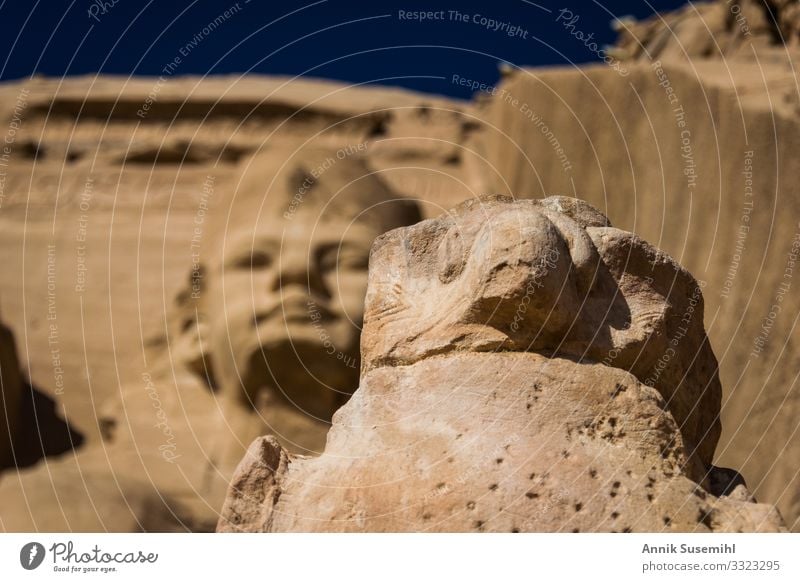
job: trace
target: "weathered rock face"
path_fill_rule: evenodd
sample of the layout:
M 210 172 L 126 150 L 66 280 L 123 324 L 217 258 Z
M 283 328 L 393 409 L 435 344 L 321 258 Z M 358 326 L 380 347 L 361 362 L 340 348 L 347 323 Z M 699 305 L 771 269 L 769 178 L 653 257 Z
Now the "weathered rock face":
M 794 177 L 800 169 L 792 140 L 800 132 L 792 47 L 775 46 L 747 11 L 753 35 L 719 43 L 721 54 L 738 58 L 734 68 L 715 58 L 706 30 L 691 8 L 677 21 L 664 17 L 693 59 L 685 65 L 680 45 L 659 53 L 660 42 L 642 41 L 663 67 L 631 63 L 626 77 L 606 67 L 520 71 L 508 76 L 485 112 L 489 132 L 477 129 L 474 105 L 392 89 L 347 87 L 329 82 L 272 78 L 172 78 L 142 121 L 138 115 L 157 79 L 98 77 L 30 80 L 0 84 L 3 118 L 20 122 L 2 193 L 0 250 L 7 275 L 0 280 L 5 320 L 18 339 L 25 337 L 23 370 L 92 444 L 97 445 L 113 421 L 118 442 L 129 430 L 151 455 L 151 463 L 120 454 L 114 470 L 185 483 L 189 473 L 198 504 L 215 505 L 219 457 L 239 459 L 243 446 L 234 440 L 231 454 L 207 428 L 217 422 L 232 432 L 205 377 L 212 359 L 200 357 L 198 333 L 209 321 L 193 321 L 193 305 L 173 320 L 169 301 L 191 279 L 199 220 L 202 258 L 216 243 L 206 228 L 214 215 L 223 214 L 219 193 L 238 181 L 242 164 L 266 145 L 284 161 L 291 152 L 272 150 L 279 136 L 300 139 L 315 135 L 334 148 L 363 147 L 371 165 L 396 192 L 421 199 L 427 217 L 479 192 L 511 192 L 539 198 L 547 192 L 581 192 L 619 226 L 658 244 L 705 283 L 706 326 L 719 356 L 725 403 L 717 462 L 741 469 L 759 500 L 775 502 L 794 529 L 800 528 L 798 360 L 796 314 L 800 308 L 792 273 L 800 244 Z M 21 490 L 4 506 L 27 513 L 16 529 L 100 529 L 95 520 L 78 525 L 88 500 L 61 522 L 42 527 L 42 516 L 30 516 Z M 304 415 L 282 415 L 283 446 L 303 435 L 321 444 L 328 426 Z M 64 489 L 40 498 L 68 508 L 78 494 L 63 484 L 74 483 L 92 467 L 109 470 L 110 462 L 103 456 L 76 460 L 75 479 L 58 478 Z M 153 378 L 173 431 L 186 431 L 177 451 L 159 426 L 146 378 Z M 718 39 L 742 29 L 731 7 L 753 8 L 754 2 L 716 2 L 730 12 Z M 156 333 L 171 337 L 158 347 L 173 359 L 158 363 L 143 345 Z M 184 462 L 197 453 L 204 463 L 175 474 L 163 454 L 173 452 Z M 51 278 L 57 291 L 50 321 L 38 306 Z M 675 110 L 681 105 L 690 134 L 690 167 Z M 277 418 L 271 414 L 240 433 L 257 435 Z M 113 524 L 105 517 L 103 527 L 128 531 L 129 516 Z M 9 470 L 0 476 L 8 488 L 20 478 Z M 58 348 L 62 373 L 55 374 L 51 350 Z M 138 492 L 118 498 L 123 514 Z M 61 450 L 78 441 L 58 437 Z M 90 485 L 94 496 L 113 488 Z M 43 467 L 41 486 L 53 490 Z M 237 337 L 254 337 L 238 328 L 229 330 Z M 759 62 L 741 62 L 753 53 L 751 41 Z M 179 521 L 194 529 L 184 512 Z M 706 9 L 695 4 L 707 25 Z M 647 60 L 643 51 L 629 58 Z M 676 105 L 664 85 L 680 99 Z
M 578 192 L 610 218 L 615 226 L 637 234 L 667 252 L 704 284 L 705 326 L 719 361 L 723 390 L 722 429 L 716 462 L 740 470 L 759 500 L 775 504 L 793 529 L 800 531 L 800 474 L 796 471 L 800 450 L 800 400 L 796 378 L 800 363 L 796 315 L 800 310 L 796 263 L 800 249 L 800 198 L 794 195 L 800 159 L 790 154 L 800 129 L 796 81 L 787 51 L 775 50 L 777 61 L 761 58 L 754 63 L 694 58 L 691 63 L 629 64 L 627 77 L 609 67 L 521 70 L 507 76 L 486 109 L 480 151 L 492 162 L 497 174 L 484 173 L 484 191 L 542 197 L 550 193 Z
M 184 288 L 199 255 L 204 264 L 215 249 L 209 225 L 229 209 L 220 207 L 224 193 L 241 186 L 242 168 L 255 156 L 266 153 L 277 166 L 298 156 L 309 139 L 351 159 L 353 151 L 368 159 L 370 167 L 394 192 L 419 199 L 428 217 L 472 195 L 457 153 L 465 125 L 474 123 L 470 104 L 399 89 L 351 86 L 329 81 L 248 75 L 204 78 L 172 77 L 164 84 L 156 78 L 89 76 L 55 79 L 39 78 L 0 83 L 0 118 L 16 127 L 2 188 L 0 220 L 0 257 L 8 275 L 0 279 L 5 324 L 27 344 L 23 366 L 33 385 L 55 401 L 88 444 L 102 442 L 96 408 L 119 401 L 120 387 L 139 385 L 144 374 L 155 375 L 147 342 L 167 332 L 172 298 Z M 40 304 L 48 283 L 56 289 L 50 321 L 42 310 L 24 307 Z M 62 372 L 55 378 L 51 353 L 58 348 Z M 265 193 L 272 177 L 261 182 Z
M 369 251 L 375 238 L 390 229 L 415 223 L 422 219 L 417 204 L 393 191 L 357 151 L 299 144 L 287 157 L 271 150 L 244 163 L 237 185 L 220 201 L 210 229 L 214 239 L 185 295 L 191 300 L 184 308 L 198 354 L 193 359 L 206 359 L 211 381 L 227 404 L 228 413 L 261 408 L 271 431 L 287 446 L 300 453 L 320 452 L 332 415 L 349 397 L 358 384 L 360 330 L 363 317 Z M 299 423 L 317 429 L 292 431 L 290 426 Z
M 784 44 L 791 49 L 796 49 L 800 43 L 800 4 L 795 0 L 716 0 L 711 2 L 692 3 L 672 12 L 662 13 L 639 22 L 627 18 L 616 22 L 620 38 L 612 53 L 615 57 L 625 60 L 690 60 L 706 58 L 736 58 L 751 59 L 757 51 L 762 57 L 773 48 L 785 51 Z
M 715 361 L 702 328 L 702 299 L 696 281 L 667 256 L 631 234 L 610 227 L 603 214 L 573 199 L 550 198 L 540 202 L 494 198 L 460 206 L 442 217 L 388 233 L 377 240 L 371 254 L 362 349 L 361 385 L 348 404 L 337 412 L 324 454 L 316 459 L 293 457 L 269 437 L 255 441 L 233 479 L 218 531 L 766 531 L 781 529 L 780 516 L 769 506 L 754 504 L 737 479 L 709 464 L 718 435 L 719 391 Z
M 692 276 L 664 254 L 629 233 L 612 228 L 601 213 L 559 196 L 542 202 L 520 201 L 510 205 L 507 199 L 484 200 L 481 204 L 465 203 L 450 214 L 379 239 L 372 251 L 373 268 L 366 302 L 365 337 L 361 344 L 365 371 L 385 365 L 406 365 L 430 356 L 457 351 L 543 351 L 601 362 L 633 372 L 642 382 L 656 387 L 664 395 L 691 448 L 697 449 L 703 463 L 710 463 L 719 433 L 718 419 L 720 392 L 715 359 L 706 340 L 702 322 L 702 295 Z
M 388 229 L 420 221 L 417 203 L 394 193 L 356 153 L 343 156 L 338 149 L 323 146 L 296 150 L 287 160 L 272 151 L 243 165 L 237 187 L 224 194 L 210 228 L 209 252 L 201 255 L 178 298 L 161 354 L 152 358 L 151 372 L 120 390 L 119 400 L 105 407 L 100 415 L 106 438 L 102 446 L 90 445 L 73 456 L 23 471 L 0 481 L 0 515 L 7 530 L 92 531 L 214 530 L 232 473 L 252 438 L 270 433 L 292 452 L 317 453 L 322 450 L 332 414 L 347 400 L 358 384 L 358 349 L 370 248 L 374 239 Z M 38 500 L 32 506 L 24 501 L 31 496 Z

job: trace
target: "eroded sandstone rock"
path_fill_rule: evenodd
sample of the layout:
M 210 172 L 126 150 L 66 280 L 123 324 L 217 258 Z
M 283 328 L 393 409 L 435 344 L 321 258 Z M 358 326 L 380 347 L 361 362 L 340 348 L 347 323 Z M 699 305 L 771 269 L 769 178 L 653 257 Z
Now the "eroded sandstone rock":
M 797 49 L 800 44 L 800 4 L 795 0 L 718 0 L 709 2 L 690 3 L 674 11 L 661 13 L 641 21 L 625 18 L 615 21 L 614 25 L 619 35 L 616 47 L 611 52 L 615 57 L 624 60 L 691 60 L 707 58 L 736 58 L 753 59 L 754 53 L 775 48 L 783 50 L 785 46 L 792 50 Z
M 100 413 L 106 441 L 55 461 L 49 461 L 0 480 L 0 520 L 7 531 L 208 531 L 214 529 L 233 472 L 248 444 L 258 435 L 271 434 L 292 451 L 321 452 L 332 415 L 357 387 L 359 371 L 358 347 L 367 281 L 367 262 L 372 241 L 388 229 L 417 222 L 421 218 L 416 202 L 394 193 L 355 150 L 345 154 L 343 149 L 323 146 L 302 148 L 298 142 L 295 148 L 278 152 L 271 150 L 242 164 L 238 183 L 218 203 L 200 258 L 189 273 L 186 290 L 179 294 L 164 343 L 160 344 L 141 380 L 121 388 L 118 400 Z
M 715 360 L 702 327 L 702 297 L 697 282 L 672 259 L 634 235 L 612 228 L 601 213 L 580 201 L 557 197 L 534 202 L 495 197 L 463 204 L 440 218 L 386 233 L 372 247 L 362 343 L 361 385 L 349 402 L 336 413 L 323 456 L 315 459 L 291 456 L 269 437 L 255 440 L 235 475 L 217 531 L 773 531 L 783 528 L 776 510 L 753 502 L 737 478 L 710 465 L 719 430 L 720 391 Z

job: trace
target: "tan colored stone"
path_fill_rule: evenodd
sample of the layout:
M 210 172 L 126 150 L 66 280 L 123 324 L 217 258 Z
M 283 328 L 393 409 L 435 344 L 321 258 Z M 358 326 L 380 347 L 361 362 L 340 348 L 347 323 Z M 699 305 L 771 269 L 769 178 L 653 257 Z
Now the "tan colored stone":
M 136 530 L 213 530 L 233 471 L 250 441 L 258 435 L 273 434 L 292 451 L 320 453 L 333 415 L 357 386 L 359 366 L 358 349 L 369 249 L 375 237 L 390 228 L 417 222 L 421 218 L 416 203 L 395 194 L 355 151 L 342 156 L 338 148 L 317 146 L 267 153 L 249 160 L 241 168 L 239 182 L 219 200 L 199 262 L 195 263 L 170 317 L 167 339 L 138 383 L 123 386 L 118 401 L 103 408 L 100 418 L 106 440 L 57 462 L 48 462 L 0 481 L 0 514 L 8 531 L 27 531 L 45 522 L 53 531 Z M 39 499 L 34 506 L 23 503 L 28 494 Z M 104 486 L 113 479 L 114 489 Z
M 484 191 L 542 197 L 551 192 L 577 192 L 606 214 L 617 228 L 635 233 L 664 250 L 704 283 L 705 326 L 718 359 L 723 390 L 722 432 L 715 462 L 741 471 L 758 500 L 776 504 L 792 529 L 800 531 L 800 479 L 796 459 L 800 458 L 799 403 L 796 376 L 800 363 L 795 316 L 800 310 L 800 294 L 796 293 L 797 268 L 787 274 L 800 243 L 800 199 L 792 195 L 800 162 L 788 154 L 800 129 L 796 83 L 789 54 L 780 47 L 769 60 L 760 52 L 758 62 L 693 59 L 691 63 L 629 64 L 627 77 L 606 66 L 520 70 L 508 75 L 484 113 L 486 122 L 478 137 L 496 173 L 484 173 Z M 538 114 L 551 134 L 545 135 L 528 111 Z M 781 307 L 777 317 L 770 317 L 776 304 Z M 570 165 L 562 165 L 561 152 Z
M 387 233 L 376 241 L 371 254 L 362 349 L 362 382 L 351 400 L 336 413 L 323 456 L 311 459 L 288 455 L 273 438 L 257 439 L 238 468 L 217 531 L 777 531 L 784 527 L 775 509 L 754 504 L 741 487 L 726 495 L 738 479 L 710 465 L 718 428 L 719 392 L 715 361 L 702 328 L 702 302 L 696 282 L 669 257 L 632 235 L 609 227 L 597 210 L 575 200 L 515 201 L 496 197 L 463 205 L 437 219 Z M 662 343 L 672 330 L 695 290 L 694 318 L 677 344 Z M 675 352 L 658 378 L 651 375 L 666 344 Z
M 621 60 L 655 61 L 659 60 L 682 61 L 692 61 L 700 59 L 753 59 L 756 52 L 763 58 L 778 51 L 795 50 L 800 44 L 800 8 L 795 0 L 781 0 L 765 2 L 761 0 L 714 0 L 709 2 L 693 2 L 670 12 L 661 13 L 640 21 L 624 18 L 615 22 L 615 27 L 619 35 L 616 46 L 610 51 L 612 55 Z
M 631 371 L 644 383 L 659 389 L 680 425 L 691 451 L 696 448 L 703 463 L 710 463 L 719 433 L 720 388 L 713 353 L 708 345 L 702 322 L 702 294 L 696 281 L 671 258 L 629 233 L 607 226 L 588 226 L 608 222 L 597 211 L 579 203 L 558 205 L 559 199 L 545 199 L 544 204 L 528 200 L 509 204 L 508 199 L 500 198 L 465 203 L 444 217 L 382 236 L 371 252 L 373 264 L 393 267 L 372 269 L 366 303 L 365 339 L 361 340 L 365 372 L 379 366 L 406 365 L 434 355 L 458 351 L 545 351 L 593 360 Z M 585 228 L 570 215 L 578 216 Z
M 163 83 L 158 78 L 96 75 L 52 79 L 43 77 L 0 83 L 0 115 L 7 126 L 16 118 L 14 138 L 4 175 L 0 219 L 0 253 L 8 275 L 0 280 L 5 322 L 26 344 L 24 367 L 32 383 L 55 401 L 88 443 L 100 443 L 97 408 L 118 401 L 121 387 L 139 384 L 143 373 L 153 373 L 153 356 L 146 349 L 154 337 L 166 335 L 172 298 L 186 286 L 187 270 L 199 248 L 192 244 L 199 228 L 200 253 L 207 255 L 214 243 L 208 229 L 218 204 L 241 177 L 241 166 L 260 153 L 285 160 L 306 141 L 338 150 L 358 149 L 393 192 L 418 200 L 423 212 L 431 216 L 471 195 L 461 164 L 443 150 L 431 156 L 430 143 L 457 143 L 471 104 L 395 88 L 344 84 L 334 81 L 254 75 L 180 76 Z M 56 321 L 47 320 L 41 292 L 48 286 L 48 260 L 53 260 L 51 278 L 56 290 Z M 54 347 L 61 351 L 63 371 L 61 388 L 56 386 L 50 354 Z M 50 344 L 50 324 L 57 326 L 57 344 Z M 410 165 L 430 168 L 416 172 L 405 168 Z

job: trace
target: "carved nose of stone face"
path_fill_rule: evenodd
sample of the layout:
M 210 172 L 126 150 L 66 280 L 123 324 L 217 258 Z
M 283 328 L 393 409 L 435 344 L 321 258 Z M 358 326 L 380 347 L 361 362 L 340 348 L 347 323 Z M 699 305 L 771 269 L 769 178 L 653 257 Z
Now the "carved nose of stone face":
M 289 288 L 302 289 L 310 296 L 329 298 L 329 293 L 314 257 L 298 249 L 286 249 L 281 255 L 274 274 L 268 286 L 268 291 L 272 293 L 278 293 Z
M 468 323 L 484 323 L 515 336 L 540 335 L 549 336 L 566 328 L 578 309 L 578 304 L 570 251 L 560 232 L 545 215 L 525 209 L 514 209 L 493 216 L 477 234 L 465 272 L 474 282 L 474 293 L 466 315 Z

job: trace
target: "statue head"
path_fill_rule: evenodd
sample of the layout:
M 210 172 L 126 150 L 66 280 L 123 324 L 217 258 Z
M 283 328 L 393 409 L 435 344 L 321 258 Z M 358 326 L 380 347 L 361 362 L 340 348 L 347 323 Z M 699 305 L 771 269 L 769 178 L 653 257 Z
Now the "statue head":
M 375 238 L 391 229 L 416 223 L 421 217 L 415 202 L 393 193 L 359 155 L 358 149 L 313 147 L 291 155 L 261 154 L 244 163 L 238 181 L 217 201 L 210 216 L 208 238 L 203 241 L 202 261 L 193 271 L 194 286 L 182 294 L 185 314 L 183 337 L 189 336 L 186 362 L 202 373 L 204 367 L 211 369 L 210 378 L 220 390 L 245 407 L 262 398 L 326 423 L 357 386 L 360 366 L 359 345 L 370 248 Z
M 406 365 L 451 352 L 536 352 L 598 362 L 631 372 L 643 383 L 660 391 L 681 428 L 689 449 L 706 466 L 710 466 L 719 434 L 720 387 L 716 360 L 703 328 L 703 302 L 700 284 L 672 258 L 631 233 L 613 228 L 602 213 L 580 200 L 556 196 L 538 200 L 515 200 L 498 195 L 465 202 L 442 216 L 382 235 L 373 246 L 362 350 L 364 372 L 386 366 Z

